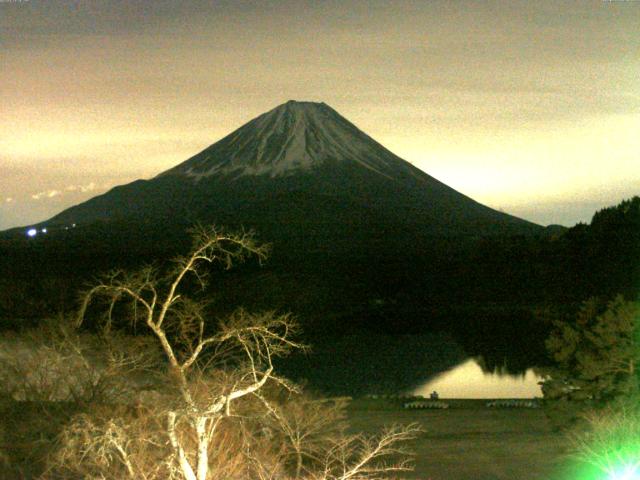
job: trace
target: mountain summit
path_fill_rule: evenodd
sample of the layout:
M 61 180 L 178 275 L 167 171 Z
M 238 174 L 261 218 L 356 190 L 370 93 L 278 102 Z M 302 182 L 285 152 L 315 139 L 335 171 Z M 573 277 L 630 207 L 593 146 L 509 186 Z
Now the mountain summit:
M 198 154 L 162 175 L 184 175 L 196 179 L 216 175 L 239 176 L 248 175 L 287 176 L 331 162 L 352 162 L 379 174 L 390 177 L 394 175 L 394 169 L 404 162 L 360 130 L 325 103 L 301 102 L 291 100 L 261 115 Z

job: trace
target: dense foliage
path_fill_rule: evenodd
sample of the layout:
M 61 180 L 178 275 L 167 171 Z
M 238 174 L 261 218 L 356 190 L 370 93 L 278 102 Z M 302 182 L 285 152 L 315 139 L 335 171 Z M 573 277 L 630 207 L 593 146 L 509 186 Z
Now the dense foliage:
M 553 367 L 541 370 L 547 378 L 542 387 L 545 399 L 553 420 L 560 423 L 570 423 L 578 418 L 579 414 L 591 409 L 601 409 L 637 396 L 639 385 L 638 364 L 640 360 L 640 303 L 626 301 L 621 295 L 608 302 L 593 298 L 583 303 L 575 318 L 554 321 L 554 328 L 546 344 L 554 363 Z

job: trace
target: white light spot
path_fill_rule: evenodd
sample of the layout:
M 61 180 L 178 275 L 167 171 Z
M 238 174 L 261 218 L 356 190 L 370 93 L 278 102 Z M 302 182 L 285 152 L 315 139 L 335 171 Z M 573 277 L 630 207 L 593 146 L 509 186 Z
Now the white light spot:
M 37 230 L 34 228 L 32 228 L 27 231 L 27 235 L 30 237 L 34 237 L 37 233 Z

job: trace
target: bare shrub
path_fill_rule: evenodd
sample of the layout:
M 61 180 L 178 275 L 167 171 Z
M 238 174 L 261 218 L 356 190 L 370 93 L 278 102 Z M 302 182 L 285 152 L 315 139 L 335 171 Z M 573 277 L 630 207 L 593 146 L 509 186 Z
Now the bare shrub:
M 308 478 L 316 480 L 357 480 L 391 478 L 395 478 L 399 473 L 409 471 L 412 467 L 409 459 L 411 452 L 404 447 L 404 443 L 414 438 L 420 431 L 416 424 L 405 426 L 397 425 L 388 427 L 376 436 L 370 437 L 360 434 L 340 437 L 326 453 L 321 470 L 317 473 L 311 474 Z
M 4 394 L 18 401 L 47 402 L 57 401 L 82 403 L 114 401 L 127 401 L 147 383 L 151 381 L 160 357 L 157 347 L 147 339 L 114 333 L 109 335 L 81 333 L 70 320 L 61 316 L 55 319 L 46 321 L 36 328 L 4 336 L 0 345 L 0 384 Z
M 264 420 L 264 428 L 269 428 L 272 434 L 280 437 L 279 442 L 283 447 L 281 454 L 284 462 L 295 474 L 296 478 L 310 473 L 322 466 L 325 459 L 326 452 L 332 448 L 339 439 L 344 438 L 347 425 L 345 419 L 346 399 L 339 399 L 319 400 L 304 394 L 300 394 L 271 400 L 262 395 L 258 396 L 264 404 L 268 414 Z

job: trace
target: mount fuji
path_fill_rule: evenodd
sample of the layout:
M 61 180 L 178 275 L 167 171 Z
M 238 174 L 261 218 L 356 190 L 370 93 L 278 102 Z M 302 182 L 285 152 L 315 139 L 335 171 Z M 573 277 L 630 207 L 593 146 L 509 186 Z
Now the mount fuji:
M 449 187 L 403 160 L 378 143 L 324 103 L 289 101 L 257 117 L 196 155 L 149 180 L 140 180 L 121 186 L 62 212 L 41 225 L 51 226 L 118 220 L 190 224 L 200 222 L 252 227 L 270 237 L 303 235 L 310 240 L 319 235 L 325 239 L 328 230 L 336 232 L 335 242 L 342 243 L 362 236 L 370 238 L 372 229 L 387 234 L 481 236 L 495 234 L 514 235 L 539 233 L 542 227 L 484 206 Z

